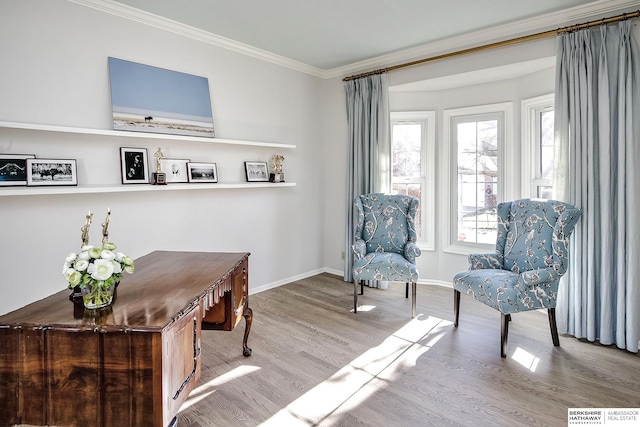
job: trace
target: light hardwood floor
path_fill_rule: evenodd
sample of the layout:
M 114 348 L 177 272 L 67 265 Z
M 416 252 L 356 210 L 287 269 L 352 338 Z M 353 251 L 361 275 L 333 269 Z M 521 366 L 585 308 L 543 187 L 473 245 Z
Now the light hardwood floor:
M 254 317 L 249 343 L 253 350 L 252 357 L 242 357 L 243 320 L 233 332 L 204 331 L 202 347 L 203 360 L 202 377 L 178 416 L 179 427 L 286 426 L 512 426 L 525 425 L 567 426 L 567 408 L 640 407 L 640 356 L 625 351 L 560 335 L 561 347 L 553 347 L 545 312 L 530 312 L 513 315 L 509 333 L 508 358 L 500 358 L 500 313 L 462 295 L 459 329 L 453 327 L 453 290 L 438 286 L 418 285 L 417 318 L 411 319 L 410 299 L 405 299 L 404 284 L 393 284 L 387 291 L 367 288 L 359 300 L 360 306 L 372 306 L 369 311 L 350 312 L 353 304 L 352 285 L 333 275 L 322 274 L 250 296 Z

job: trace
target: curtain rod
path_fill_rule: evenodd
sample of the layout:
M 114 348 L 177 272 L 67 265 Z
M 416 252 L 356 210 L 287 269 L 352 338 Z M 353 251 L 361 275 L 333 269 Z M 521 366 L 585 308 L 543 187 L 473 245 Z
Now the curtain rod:
M 400 69 L 446 58 L 490 49 L 498 47 L 502 47 L 533 40 L 590 27 L 625 20 L 631 18 L 635 18 L 640 16 L 640 10 L 635 12 L 625 13 L 612 17 L 569 26 L 553 30 L 546 31 L 534 34 L 492 43 L 435 56 L 421 59 L 388 67 L 375 70 L 354 75 L 343 78 L 343 82 L 366 77 L 377 74 L 381 74 Z

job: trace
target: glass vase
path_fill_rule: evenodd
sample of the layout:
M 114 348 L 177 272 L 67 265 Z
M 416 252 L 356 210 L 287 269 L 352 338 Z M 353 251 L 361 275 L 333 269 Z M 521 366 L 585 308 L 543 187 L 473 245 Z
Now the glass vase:
M 107 286 L 94 286 L 90 284 L 86 284 L 82 289 L 82 295 L 84 306 L 88 309 L 97 309 L 112 305 L 115 285 Z

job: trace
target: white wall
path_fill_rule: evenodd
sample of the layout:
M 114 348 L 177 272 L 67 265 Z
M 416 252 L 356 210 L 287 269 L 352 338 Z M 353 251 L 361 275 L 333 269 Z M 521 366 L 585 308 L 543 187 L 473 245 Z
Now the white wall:
M 157 249 L 176 250 L 250 252 L 250 287 L 255 291 L 284 283 L 293 278 L 315 273 L 324 266 L 322 193 L 324 189 L 322 102 L 324 83 L 322 79 L 62 0 L 4 1 L 0 7 L 0 120 L 88 128 L 111 129 L 111 119 L 107 56 L 115 57 L 207 77 L 209 81 L 215 129 L 217 137 L 294 144 L 296 149 L 262 148 L 208 144 L 0 129 L 0 153 L 27 153 L 40 157 L 77 158 L 79 184 L 120 184 L 119 146 L 148 148 L 150 159 L 159 145 L 166 156 L 216 162 L 221 183 L 244 181 L 243 160 L 268 161 L 273 154 L 285 154 L 284 169 L 286 180 L 298 183 L 295 187 L 233 190 L 229 189 L 72 195 L 0 196 L 0 237 L 4 243 L 0 253 L 0 315 L 67 287 L 61 271 L 65 255 L 80 248 L 80 228 L 89 209 L 95 213 L 90 242 L 100 243 L 100 227 L 109 206 L 113 210 L 109 236 L 123 251 L 135 258 Z
M 325 182 L 324 197 L 324 210 L 325 246 L 324 251 L 325 267 L 333 273 L 342 275 L 344 271 L 344 262 L 341 258 L 342 252 L 346 250 L 345 246 L 346 232 L 346 200 L 347 178 L 348 148 L 348 132 L 346 102 L 343 83 L 339 78 L 326 80 L 324 97 L 325 101 L 325 125 L 324 144 L 326 148 L 325 153 L 325 170 L 321 178 Z

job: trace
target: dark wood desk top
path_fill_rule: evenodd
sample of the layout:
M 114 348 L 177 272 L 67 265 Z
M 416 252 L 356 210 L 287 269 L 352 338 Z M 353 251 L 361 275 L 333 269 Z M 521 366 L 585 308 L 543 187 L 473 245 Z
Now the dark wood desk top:
M 78 306 L 68 299 L 70 291 L 64 290 L 0 317 L 0 328 L 17 327 L 91 330 L 138 330 L 163 329 L 199 301 L 201 297 L 226 278 L 227 273 L 249 256 L 249 253 L 187 252 L 156 251 L 135 260 L 135 273 L 124 275 L 117 289 L 116 298 L 112 306 L 96 313 L 84 311 L 85 315 L 78 315 Z

